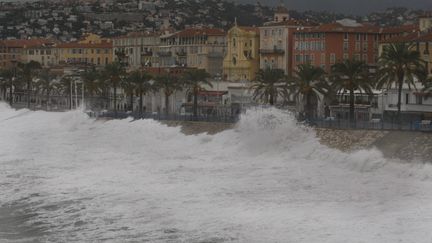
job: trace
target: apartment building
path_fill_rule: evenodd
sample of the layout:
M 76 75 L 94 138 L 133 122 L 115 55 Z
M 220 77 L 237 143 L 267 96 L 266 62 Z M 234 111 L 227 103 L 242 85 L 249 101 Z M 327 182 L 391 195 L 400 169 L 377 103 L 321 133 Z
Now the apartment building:
M 63 43 L 57 45 L 57 50 L 59 57 L 59 64 L 86 64 L 98 66 L 105 66 L 113 61 L 113 46 L 111 40 L 103 38 L 97 35 L 93 34 L 85 34 L 80 41 L 73 42 Z
M 385 39 L 406 33 L 413 30 L 413 26 L 393 28 L 387 29 L 367 24 L 358 23 L 352 20 L 345 19 L 337 22 L 299 30 L 294 32 L 294 42 L 292 68 L 294 69 L 300 64 L 309 63 L 313 65 L 322 67 L 326 72 L 330 72 L 331 66 L 338 62 L 349 59 L 361 60 L 371 66 L 375 66 L 377 62 L 379 53 L 379 43 Z
M 181 31 L 166 35 L 161 36 L 161 44 L 158 52 L 159 62 L 159 67 L 163 67 L 176 66 L 193 68 L 204 69 L 213 76 L 221 75 L 223 59 L 226 52 L 226 34 L 222 29 L 210 28 L 190 28 Z
M 125 55 L 127 64 L 130 68 L 135 69 L 139 68 L 143 66 L 148 67 L 153 67 L 158 63 L 158 59 L 156 53 L 158 52 L 160 43 L 160 34 L 153 32 L 132 32 L 126 35 L 113 38 L 113 51 L 114 59 L 118 59 L 118 54 L 121 53 Z
M 0 40 L 0 68 L 8 68 L 12 67 L 15 63 L 20 62 L 24 63 L 28 62 L 32 60 L 40 62 L 43 65 L 51 65 L 56 63 L 56 56 L 55 52 L 52 47 L 55 45 L 55 41 L 48 39 L 16 39 L 12 40 Z

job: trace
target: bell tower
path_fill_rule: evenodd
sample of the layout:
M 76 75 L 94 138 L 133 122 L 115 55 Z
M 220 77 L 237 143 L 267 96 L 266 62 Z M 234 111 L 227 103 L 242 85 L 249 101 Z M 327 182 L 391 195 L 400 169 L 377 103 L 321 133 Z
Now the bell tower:
M 280 0 L 280 2 L 276 9 L 274 16 L 274 22 L 283 22 L 289 20 L 290 18 L 288 9 L 286 8 L 284 3 L 283 0 Z

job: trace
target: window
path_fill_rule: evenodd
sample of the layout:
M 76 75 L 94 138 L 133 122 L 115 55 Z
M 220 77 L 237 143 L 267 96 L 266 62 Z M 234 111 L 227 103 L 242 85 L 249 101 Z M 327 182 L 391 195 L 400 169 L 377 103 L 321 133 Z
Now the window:
M 349 54 L 348 53 L 344 53 L 343 55 L 343 59 L 346 60 L 350 59 L 349 58 Z
M 366 63 L 368 63 L 368 55 L 367 54 L 363 54 L 363 61 Z
M 347 41 L 348 41 L 348 33 L 344 33 L 344 40 Z
M 301 61 L 300 55 L 295 55 L 295 61 L 296 63 L 300 63 Z
M 363 35 L 363 40 L 366 41 L 368 40 L 368 35 L 366 34 Z
M 418 105 L 422 105 L 423 103 L 423 97 L 419 95 L 417 95 L 416 98 L 416 104 Z
M 360 61 L 361 59 L 361 58 L 360 54 L 356 54 L 355 53 L 354 58 L 356 61 Z
M 368 49 L 368 43 L 366 42 L 364 43 L 363 44 L 363 51 L 367 51 Z
M 360 52 L 361 48 L 361 43 L 360 42 L 356 42 L 355 46 L 355 50 L 356 52 Z
M 348 51 L 349 47 L 349 43 L 348 42 L 344 42 L 343 45 L 343 49 L 344 51 Z
M 326 55 L 327 54 L 323 53 L 322 52 L 320 60 L 321 64 L 325 64 L 326 62 Z
M 356 34 L 356 40 L 359 41 L 361 40 L 361 34 Z
M 236 47 L 236 40 L 237 39 L 233 38 L 233 47 Z
M 335 64 L 336 60 L 336 56 L 335 53 L 331 53 L 330 56 L 330 62 L 331 64 Z

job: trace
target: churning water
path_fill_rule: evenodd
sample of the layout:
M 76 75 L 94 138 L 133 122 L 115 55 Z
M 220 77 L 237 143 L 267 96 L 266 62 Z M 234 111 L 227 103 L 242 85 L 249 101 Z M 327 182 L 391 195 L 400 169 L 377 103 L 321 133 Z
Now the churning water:
M 313 130 L 297 125 L 290 114 L 274 109 L 247 112 L 234 129 L 214 135 L 185 136 L 176 128 L 168 127 L 151 120 L 124 120 L 96 121 L 79 112 L 54 113 L 11 109 L 0 103 L 0 242 L 95 242 L 302 242 L 430 242 L 432 235 L 432 171 L 429 165 L 385 160 L 378 150 L 364 150 L 352 153 L 343 153 L 320 144 Z

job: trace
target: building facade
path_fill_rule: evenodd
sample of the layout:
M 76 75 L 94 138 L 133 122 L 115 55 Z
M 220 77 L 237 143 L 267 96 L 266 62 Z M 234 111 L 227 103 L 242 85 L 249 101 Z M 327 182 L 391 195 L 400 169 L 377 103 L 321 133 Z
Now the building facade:
M 162 36 L 160 48 L 158 54 L 160 67 L 175 66 L 203 69 L 213 76 L 221 75 L 223 59 L 226 52 L 226 34 L 222 29 L 210 28 L 192 28 Z
M 227 38 L 227 51 L 223 63 L 223 79 L 234 82 L 245 81 L 250 81 L 254 80 L 259 69 L 260 65 L 259 56 L 260 40 L 259 29 L 255 27 L 245 27 L 236 25 L 228 31 Z
M 290 75 L 292 74 L 292 60 L 293 62 L 292 53 L 294 36 L 294 32 L 300 29 L 310 28 L 311 26 L 309 23 L 301 21 L 292 20 L 288 20 L 276 22 L 270 22 L 259 28 L 260 32 L 260 49 L 259 53 L 260 57 L 260 69 L 273 68 L 284 70 L 285 74 Z M 279 19 L 276 16 L 275 19 Z
M 393 37 L 404 33 L 408 30 L 412 30 L 412 28 L 394 28 L 386 29 L 366 24 L 361 24 L 348 19 L 329 24 L 322 25 L 311 28 L 299 30 L 294 33 L 294 42 L 292 68 L 294 69 L 300 64 L 309 63 L 315 66 L 321 67 L 327 72 L 331 72 L 331 66 L 338 62 L 349 59 L 360 60 L 371 66 L 375 66 L 377 62 L 379 53 L 379 43 L 385 39 Z
M 87 34 L 80 40 L 76 42 L 62 43 L 57 46 L 57 50 L 59 57 L 59 64 L 86 64 L 98 66 L 104 66 L 113 62 L 113 46 L 111 40 L 102 38 L 100 36 L 93 34 Z
M 51 40 L 47 39 L 19 39 L 15 40 L 0 40 L 0 68 L 11 68 L 14 64 L 19 62 L 24 63 L 28 62 L 32 60 L 37 61 L 44 65 L 53 64 L 56 59 L 55 52 L 52 47 L 54 46 L 55 42 Z M 42 63 L 42 59 L 44 60 Z
M 158 62 L 156 53 L 158 52 L 160 43 L 160 38 L 158 33 L 144 32 L 134 32 L 128 34 L 124 36 L 113 38 L 113 51 L 114 59 L 118 58 L 117 54 L 121 53 L 125 55 L 127 63 L 130 68 L 135 69 L 139 68 L 143 66 L 150 67 L 155 66 Z
M 405 119 L 432 120 L 432 98 L 430 98 L 428 94 L 422 91 L 424 87 L 422 80 L 416 80 L 415 87 L 409 87 L 405 84 L 402 90 L 401 111 Z M 432 77 L 432 33 L 426 33 L 416 32 L 409 35 L 396 37 L 382 42 L 379 49 L 381 54 L 385 46 L 394 43 L 403 42 L 412 44 L 413 50 L 418 51 L 425 64 L 426 69 L 430 78 Z M 397 112 L 398 94 L 397 88 L 393 86 L 389 89 L 383 90 L 381 96 L 383 112 L 387 114 L 394 114 Z

